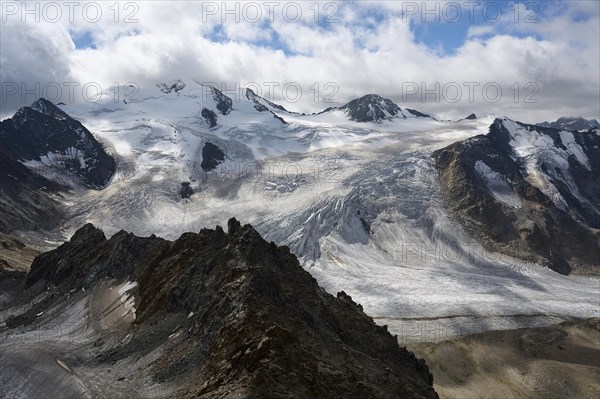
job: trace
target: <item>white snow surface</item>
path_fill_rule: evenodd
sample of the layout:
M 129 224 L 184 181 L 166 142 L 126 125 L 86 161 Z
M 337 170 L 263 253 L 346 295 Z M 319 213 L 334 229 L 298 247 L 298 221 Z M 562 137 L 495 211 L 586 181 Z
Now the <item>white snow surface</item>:
M 567 148 L 567 152 L 575 156 L 579 163 L 585 167 L 589 170 L 591 170 L 590 162 L 580 145 L 576 143 L 573 133 L 568 131 L 561 131 L 559 134 L 562 142 Z
M 121 317 L 124 317 L 130 314 L 134 320 L 136 317 L 136 310 L 135 306 L 136 302 L 134 293 L 129 292 L 136 287 L 137 287 L 138 283 L 128 281 L 122 285 L 118 288 L 118 292 L 120 296 L 120 300 L 123 305 L 124 309 L 123 314 L 122 312 Z
M 49 152 L 39 157 L 39 160 L 34 159 L 30 160 L 22 160 L 21 163 L 33 171 L 51 180 L 76 188 L 83 188 L 84 186 L 81 180 L 70 170 L 76 160 L 80 169 L 86 169 L 88 161 L 82 152 L 72 146 L 63 151 Z
M 157 89 L 137 95 L 141 101 L 114 102 L 108 93 L 101 103 L 61 107 L 81 122 L 117 156 L 118 173 L 104 190 L 71 193 L 70 221 L 63 234 L 68 237 L 86 222 L 92 222 L 109 236 L 123 229 L 144 237 L 153 234 L 174 240 L 185 232 L 226 225 L 230 216 L 251 224 L 268 240 L 290 247 L 304 266 L 328 292 L 346 291 L 379 323 L 389 325 L 389 330 L 405 341 L 438 340 L 475 331 L 547 324 L 570 317 L 600 316 L 600 284 L 597 278 L 567 276 L 506 256 L 487 252 L 465 233 L 448 212 L 441 195 L 431 153 L 454 142 L 487 132 L 495 117 L 455 122 L 442 122 L 424 118 L 396 119 L 375 124 L 351 122 L 341 110 L 307 116 L 270 109 L 289 123 L 284 125 L 269 112 L 258 112 L 247 98 L 234 99 L 232 112 L 224 116 L 217 110 L 210 90 L 187 80 L 182 91 L 165 93 Z M 540 156 L 563 168 L 566 153 L 551 152 L 544 138 L 504 119 L 512 132 L 515 151 L 534 166 L 529 178 L 548 192 L 552 183 L 536 175 Z M 506 178 L 483 165 L 478 166 L 495 198 L 513 207 L 520 204 Z M 218 145 L 226 154 L 226 160 L 214 172 L 201 172 L 201 149 L 206 141 Z M 215 111 L 218 126 L 210 129 L 200 114 L 203 107 Z M 180 199 L 181 181 L 190 181 L 195 193 L 188 199 Z M 579 159 L 576 147 L 565 134 L 565 146 Z
M 118 289 L 118 293 L 122 296 L 129 291 L 134 288 L 138 286 L 137 282 L 130 282 L 128 281 Z
M 528 182 L 542 191 L 558 208 L 566 211 L 569 206 L 556 187 L 555 182 L 559 181 L 563 182 L 577 199 L 583 203 L 588 203 L 586 199 L 582 197 L 572 177 L 568 158 L 573 155 L 585 167 L 590 169 L 589 161 L 581 148 L 575 141 L 572 133 L 565 131 L 559 133 L 562 142 L 567 151 L 555 145 L 553 140 L 550 136 L 534 130 L 530 130 L 507 118 L 503 118 L 503 123 L 511 135 L 510 145 L 519 159 L 525 166 Z
M 509 179 L 499 173 L 494 171 L 482 161 L 478 160 L 475 164 L 475 170 L 479 176 L 483 178 L 487 188 L 494 198 L 508 206 L 515 208 L 521 207 L 522 201 L 518 194 L 515 192 Z

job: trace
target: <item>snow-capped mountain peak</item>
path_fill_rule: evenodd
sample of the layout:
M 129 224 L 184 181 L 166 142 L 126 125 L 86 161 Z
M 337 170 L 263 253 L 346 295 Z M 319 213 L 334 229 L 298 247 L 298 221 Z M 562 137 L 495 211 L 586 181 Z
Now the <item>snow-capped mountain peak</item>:
M 176 80 L 169 82 L 162 82 L 158 84 L 157 85 L 161 92 L 166 93 L 164 94 L 169 94 L 173 92 L 177 93 L 182 90 L 186 87 L 186 84 L 180 79 L 176 79 Z
M 354 100 L 339 108 L 346 111 L 351 120 L 354 120 L 360 122 L 378 122 L 385 119 L 389 120 L 400 115 L 401 117 L 406 118 L 406 116 L 402 114 L 402 110 L 394 103 L 392 101 L 375 94 L 369 94 Z
M 95 188 L 102 187 L 108 183 L 115 170 L 115 161 L 105 150 L 86 127 L 48 100 L 40 98 L 29 107 L 24 107 L 18 110 L 13 117 L 0 122 L 0 137 L 3 147 L 12 157 L 46 178 L 66 187 L 86 187 Z
M 34 102 L 29 108 L 33 109 L 41 113 L 52 117 L 56 119 L 62 120 L 70 118 L 66 113 L 57 106 L 50 101 L 44 98 L 40 98 Z
M 322 114 L 334 111 L 343 111 L 350 120 L 357 122 L 375 122 L 390 121 L 398 118 L 402 119 L 415 118 L 431 118 L 430 116 L 415 110 L 400 107 L 392 101 L 376 94 L 367 94 L 367 95 L 357 98 L 338 108 L 329 108 L 323 111 Z
M 557 121 L 553 122 L 544 122 L 537 125 L 539 126 L 560 129 L 564 129 L 580 131 L 585 130 L 585 131 L 596 128 L 600 128 L 600 122 L 595 119 L 585 119 L 582 117 L 560 117 Z
M 600 203 L 597 197 L 598 184 L 597 171 L 600 160 L 597 149 L 599 144 L 597 136 L 589 133 L 541 127 L 513 121 L 506 117 L 495 121 L 490 130 L 490 139 L 506 152 L 519 166 L 527 182 L 542 192 L 557 208 L 575 215 L 584 223 L 589 223 L 593 226 L 600 224 Z
M 543 127 L 521 123 L 505 117 L 494 120 L 487 135 L 476 136 L 435 152 L 436 164 L 440 172 L 442 189 L 447 201 L 464 226 L 480 239 L 500 252 L 516 251 L 518 257 L 542 264 L 562 273 L 569 273 L 574 270 L 593 269 L 598 263 L 598 242 L 594 229 L 600 228 L 600 152 L 600 140 L 596 134 Z

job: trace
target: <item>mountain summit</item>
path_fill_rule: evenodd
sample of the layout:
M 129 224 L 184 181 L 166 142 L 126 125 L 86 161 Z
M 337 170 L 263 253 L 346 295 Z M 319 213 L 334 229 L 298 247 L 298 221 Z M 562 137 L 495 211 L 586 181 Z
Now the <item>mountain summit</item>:
M 70 119 L 70 117 L 55 104 L 43 98 L 40 98 L 34 102 L 30 107 L 30 108 L 35 110 L 41 113 L 52 117 L 61 120 Z
M 488 134 L 473 137 L 435 152 L 436 165 L 440 173 L 441 189 L 451 209 L 469 232 L 490 249 L 529 261 L 542 264 L 561 273 L 579 272 L 599 274 L 600 252 L 598 231 L 600 224 L 600 134 L 546 128 L 515 122 L 507 118 L 495 119 Z
M 40 98 L 29 107 L 24 107 L 18 110 L 13 117 L 0 122 L 0 138 L 3 148 L 11 157 L 22 162 L 31 169 L 45 177 L 67 187 L 76 187 L 81 185 L 92 188 L 98 188 L 106 185 L 114 173 L 116 168 L 115 160 L 105 151 L 103 147 L 83 125 L 46 99 Z
M 396 118 L 400 118 L 404 119 L 417 117 L 422 118 L 431 118 L 430 116 L 415 110 L 401 108 L 392 101 L 375 94 L 369 94 L 353 100 L 343 106 L 336 108 L 329 108 L 322 112 L 323 113 L 338 110 L 344 111 L 350 120 L 358 122 L 380 122 L 386 120 L 392 120 Z

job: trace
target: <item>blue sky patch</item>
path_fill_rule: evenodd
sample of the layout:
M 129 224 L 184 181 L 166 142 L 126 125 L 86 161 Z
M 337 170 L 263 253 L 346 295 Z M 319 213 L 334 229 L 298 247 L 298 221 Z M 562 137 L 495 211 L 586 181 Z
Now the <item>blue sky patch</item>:
M 97 48 L 92 35 L 91 31 L 86 31 L 82 32 L 71 32 L 71 37 L 77 49 L 95 49 Z

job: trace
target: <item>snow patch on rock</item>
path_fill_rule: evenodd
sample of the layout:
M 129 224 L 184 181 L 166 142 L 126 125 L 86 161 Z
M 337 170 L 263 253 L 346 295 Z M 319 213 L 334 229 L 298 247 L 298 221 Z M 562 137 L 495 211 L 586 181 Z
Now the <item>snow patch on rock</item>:
M 514 190 L 509 179 L 503 175 L 494 171 L 482 161 L 477 161 L 475 164 L 475 170 L 478 176 L 484 179 L 486 186 L 490 193 L 497 201 L 501 202 L 510 207 L 519 208 L 522 206 L 522 201 L 518 194 Z

